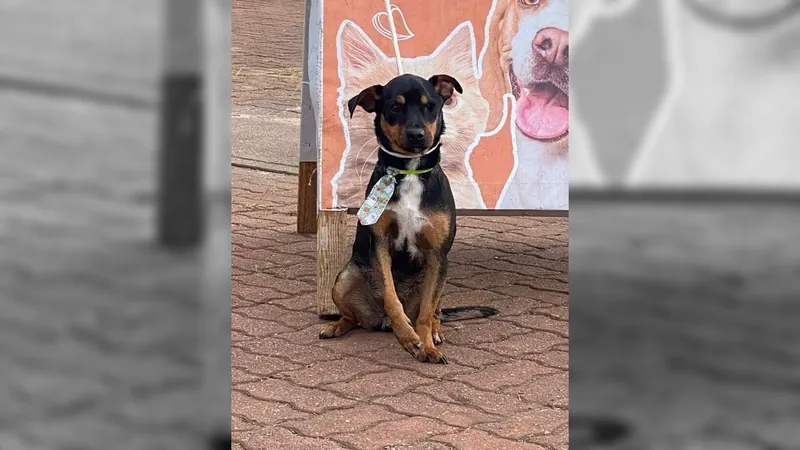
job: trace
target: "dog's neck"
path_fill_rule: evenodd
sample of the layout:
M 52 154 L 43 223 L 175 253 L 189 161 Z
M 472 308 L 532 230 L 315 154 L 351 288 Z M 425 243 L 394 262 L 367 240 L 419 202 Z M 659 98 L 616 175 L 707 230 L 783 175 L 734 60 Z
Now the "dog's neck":
M 547 182 L 547 183 L 558 182 L 568 179 L 569 156 L 568 151 L 568 138 L 555 142 L 544 142 L 531 140 L 518 129 L 516 131 L 518 149 L 517 154 L 517 164 L 519 168 L 517 175 L 532 183 Z M 520 142 L 525 142 L 525 146 L 520 146 Z
M 439 142 L 431 152 L 423 156 L 412 158 L 397 157 L 384 151 L 379 150 L 377 163 L 375 167 L 383 173 L 390 167 L 403 170 L 425 170 L 434 168 L 440 163 L 441 149 L 441 145 Z
M 519 161 L 524 161 L 520 166 L 527 167 L 538 167 L 539 164 L 553 164 L 562 161 L 568 160 L 569 146 L 567 137 L 555 142 L 544 142 L 532 139 L 526 136 L 519 129 L 515 129 L 518 151 L 517 152 L 517 157 Z

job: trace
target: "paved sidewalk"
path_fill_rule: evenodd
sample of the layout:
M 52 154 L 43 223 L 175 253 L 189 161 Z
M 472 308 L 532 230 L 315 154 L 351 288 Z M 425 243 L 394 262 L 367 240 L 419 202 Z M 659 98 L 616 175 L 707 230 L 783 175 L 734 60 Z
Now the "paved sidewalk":
M 131 450 L 146 449 L 201 450 L 208 425 L 202 416 L 202 362 L 209 349 L 198 344 L 198 332 L 205 305 L 196 285 L 201 266 L 200 252 L 174 253 L 155 247 L 157 109 L 131 107 L 118 102 L 96 103 L 78 95 L 51 96 L 36 90 L 5 90 L 0 93 L 0 220 L 0 443 L 1 450 Z M 31 14 L 58 15 L 42 5 L 25 4 Z M 71 35 L 58 26 L 47 33 L 31 25 L 31 33 L 39 31 L 44 36 Z M 93 16 L 75 5 L 72 15 L 102 21 L 103 13 Z
M 233 450 L 390 449 L 396 450 L 451 449 L 568 449 L 568 220 L 563 218 L 459 218 L 459 230 L 451 258 L 451 274 L 444 298 L 445 306 L 488 304 L 501 310 L 492 318 L 446 324 L 443 350 L 451 364 L 445 365 L 420 364 L 403 351 L 390 333 L 357 331 L 337 340 L 318 340 L 317 335 L 322 322 L 315 316 L 315 236 L 295 234 L 296 177 L 234 168 L 232 218 L 232 412 Z

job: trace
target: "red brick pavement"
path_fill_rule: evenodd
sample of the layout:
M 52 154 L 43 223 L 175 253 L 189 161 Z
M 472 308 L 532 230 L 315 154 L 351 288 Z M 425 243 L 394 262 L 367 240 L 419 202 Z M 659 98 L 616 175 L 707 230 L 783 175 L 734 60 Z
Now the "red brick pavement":
M 317 335 L 322 322 L 315 316 L 315 237 L 295 234 L 295 177 L 233 168 L 232 243 L 232 409 L 233 450 L 357 449 L 436 450 L 566 449 L 568 445 L 568 219 L 559 218 L 459 218 L 457 239 L 451 255 L 451 273 L 444 299 L 446 306 L 480 304 L 498 307 L 500 314 L 491 318 L 446 324 L 444 350 L 450 365 L 420 364 L 403 351 L 390 333 L 357 331 L 337 340 L 318 340 Z

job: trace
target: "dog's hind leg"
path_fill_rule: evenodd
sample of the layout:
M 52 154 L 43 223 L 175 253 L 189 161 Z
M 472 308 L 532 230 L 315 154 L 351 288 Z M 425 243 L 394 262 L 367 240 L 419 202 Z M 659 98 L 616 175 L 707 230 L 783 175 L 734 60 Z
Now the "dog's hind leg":
M 348 263 L 336 278 L 332 291 L 332 300 L 337 307 L 341 315 L 340 319 L 329 323 L 325 324 L 319 334 L 320 339 L 338 337 L 350 331 L 358 326 L 358 319 L 362 304 L 367 304 L 367 298 L 369 287 L 366 279 L 358 268 L 353 263 Z
M 445 257 L 440 264 L 440 270 L 438 283 L 434 301 L 435 301 L 435 307 L 432 328 L 432 340 L 435 345 L 441 345 L 444 341 L 442 323 L 441 318 L 442 314 L 441 309 L 441 304 L 442 296 L 447 279 L 448 265 L 448 261 Z
M 341 318 L 336 321 L 330 322 L 325 324 L 319 334 L 319 339 L 327 339 L 341 336 L 354 329 L 357 327 L 357 323 L 351 319 L 343 315 Z
M 432 340 L 435 345 L 441 345 L 444 341 L 443 329 L 441 319 L 441 297 L 443 290 L 443 288 L 439 290 L 436 300 L 436 304 L 435 311 L 432 328 Z M 443 287 L 445 285 L 444 279 L 441 283 Z

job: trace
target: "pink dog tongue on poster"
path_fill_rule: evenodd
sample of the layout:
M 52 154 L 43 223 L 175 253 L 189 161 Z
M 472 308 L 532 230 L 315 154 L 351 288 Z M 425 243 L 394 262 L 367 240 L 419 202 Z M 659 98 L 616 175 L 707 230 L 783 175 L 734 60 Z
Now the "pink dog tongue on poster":
M 537 86 L 532 89 L 525 89 L 517 102 L 517 112 L 516 125 L 523 133 L 532 138 L 542 140 L 557 138 L 567 132 L 569 123 L 568 98 L 565 94 L 552 85 L 547 84 L 543 86 Z

